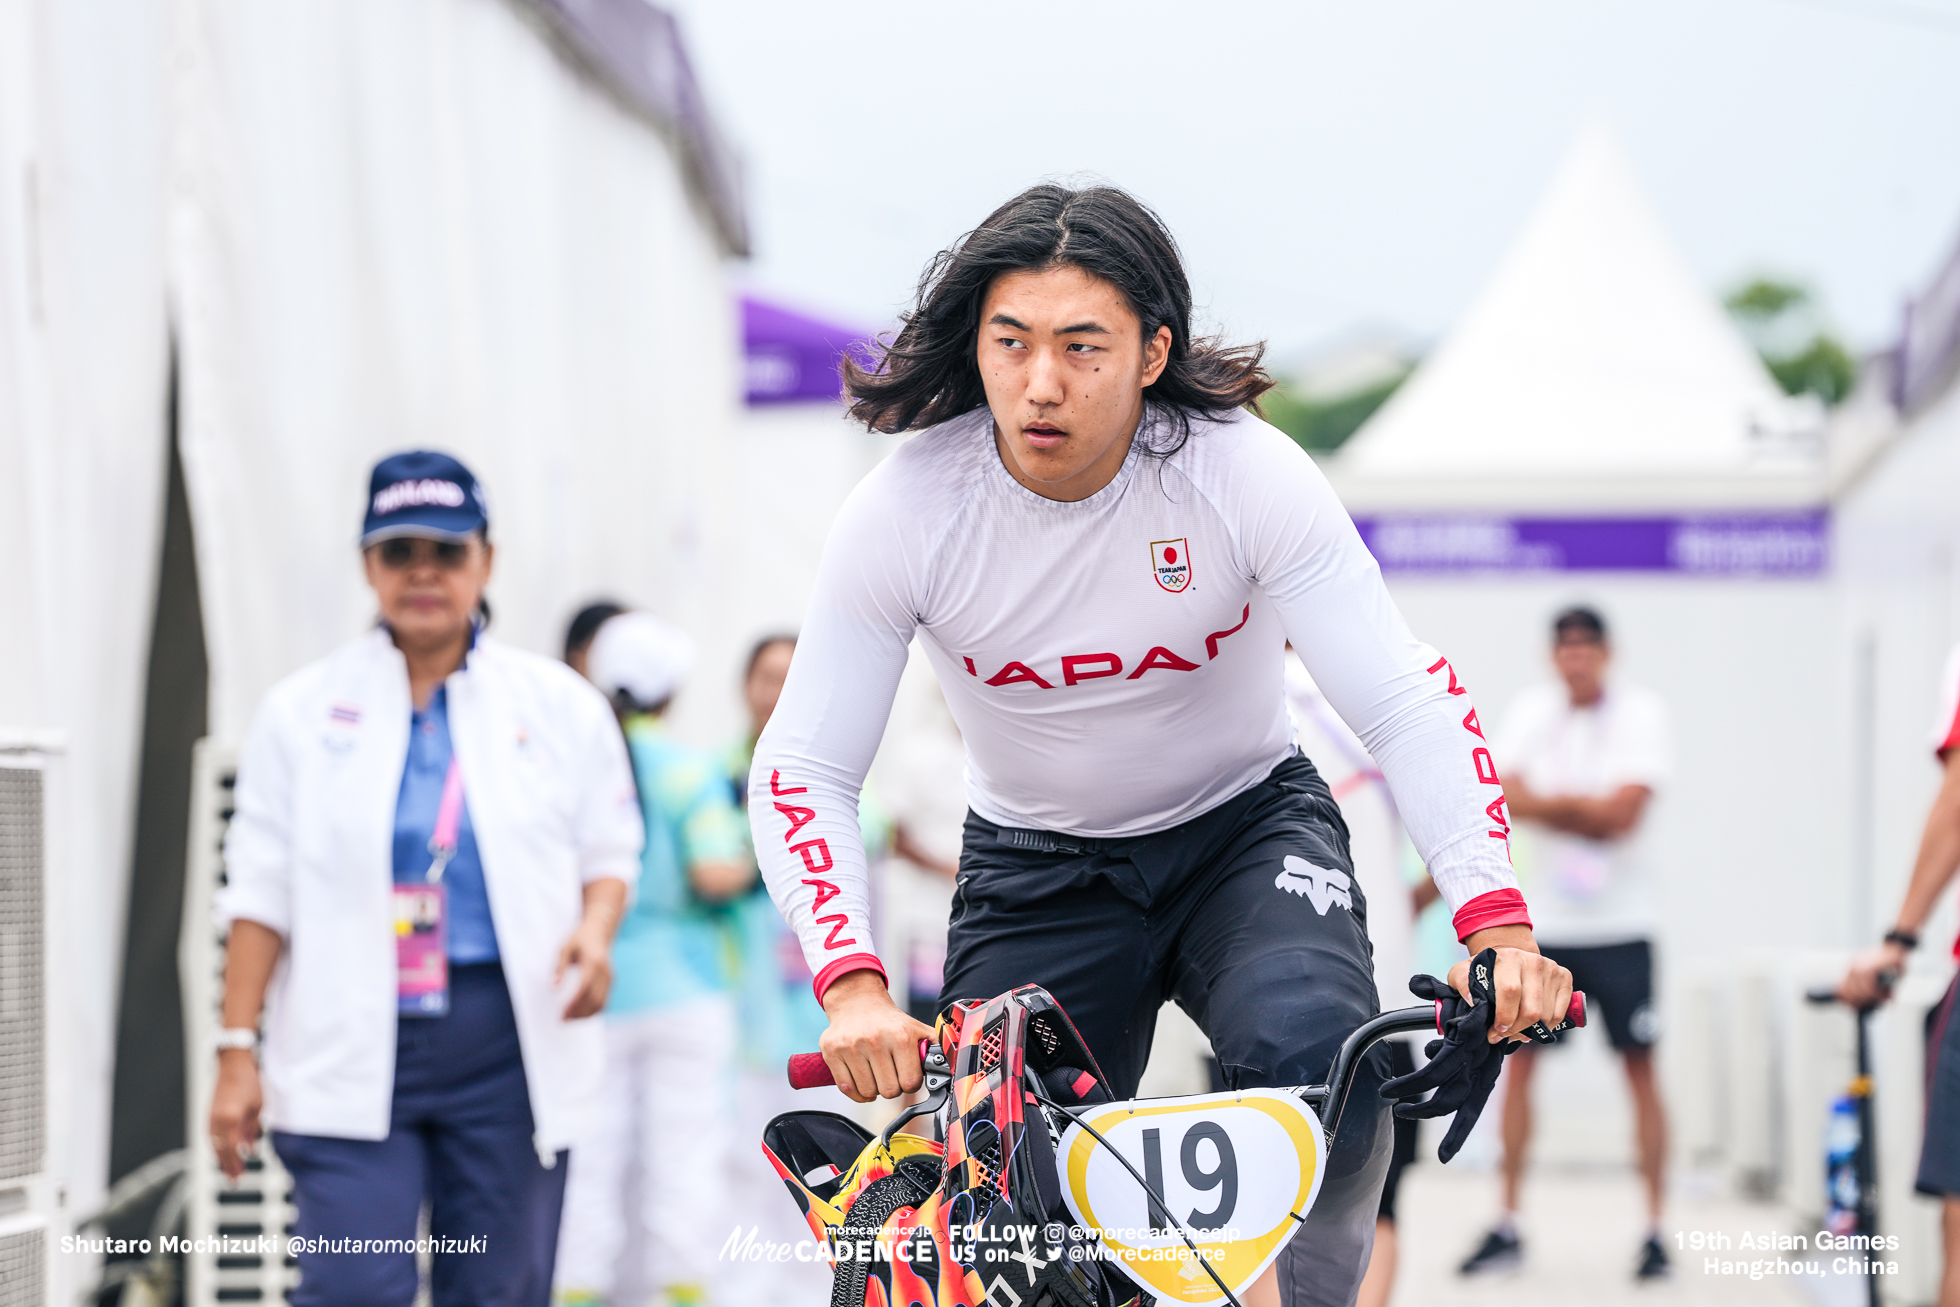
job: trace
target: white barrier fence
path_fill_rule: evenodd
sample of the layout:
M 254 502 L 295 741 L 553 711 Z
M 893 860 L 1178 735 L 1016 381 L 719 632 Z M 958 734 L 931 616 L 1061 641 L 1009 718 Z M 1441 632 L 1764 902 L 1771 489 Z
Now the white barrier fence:
M 216 1072 L 212 1042 L 220 1023 L 225 939 L 213 924 L 212 903 L 224 877 L 222 843 L 233 809 L 236 762 L 233 751 L 206 739 L 193 752 L 192 804 L 179 961 L 187 1071 L 188 1200 L 185 1211 L 185 1303 L 190 1307 L 227 1302 L 284 1303 L 298 1278 L 295 1261 L 284 1250 L 293 1222 L 289 1179 L 264 1138 L 249 1171 L 235 1183 L 221 1174 L 207 1141 L 206 1119 Z M 257 1250 L 262 1237 L 273 1247 L 269 1253 Z
M 1675 1131 L 1674 1152 L 1679 1163 L 1725 1176 L 1740 1193 L 1777 1203 L 1806 1220 L 1821 1218 L 1826 1209 L 1826 1126 L 1833 1101 L 1846 1092 L 1855 1075 L 1855 1016 L 1845 1007 L 1806 1002 L 1808 989 L 1835 984 L 1849 959 L 1844 953 L 1790 952 L 1719 967 L 1684 965 L 1671 996 L 1669 1030 L 1661 1045 L 1662 1072 Z M 1930 948 L 1916 958 L 1888 1004 L 1868 1017 L 1869 1063 L 1874 1084 L 1879 1233 L 1899 1238 L 1898 1273 L 1882 1285 L 1886 1307 L 1918 1307 L 1936 1300 L 1941 1262 L 1938 1202 L 1913 1192 L 1923 1123 L 1926 1023 L 1952 976 L 1952 966 Z

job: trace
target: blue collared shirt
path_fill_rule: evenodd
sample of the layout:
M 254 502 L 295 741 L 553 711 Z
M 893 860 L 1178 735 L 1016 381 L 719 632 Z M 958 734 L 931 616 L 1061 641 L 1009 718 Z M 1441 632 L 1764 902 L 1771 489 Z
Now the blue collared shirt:
M 438 687 L 428 710 L 412 712 L 409 748 L 397 803 L 393 847 L 393 876 L 396 883 L 423 882 L 433 859 L 429 848 L 452 755 L 445 687 Z M 462 965 L 499 960 L 499 951 L 473 825 L 470 818 L 465 777 L 465 797 L 458 830 L 456 851 L 443 872 L 442 883 L 447 886 L 448 933 L 446 954 L 452 963 Z

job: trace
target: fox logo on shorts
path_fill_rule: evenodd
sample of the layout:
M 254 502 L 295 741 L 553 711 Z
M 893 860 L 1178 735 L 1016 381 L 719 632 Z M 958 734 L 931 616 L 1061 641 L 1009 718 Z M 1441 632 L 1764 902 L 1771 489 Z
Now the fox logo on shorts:
M 1289 855 L 1284 859 L 1283 868 L 1274 881 L 1276 887 L 1305 897 L 1315 908 L 1318 914 L 1324 916 L 1332 905 L 1352 912 L 1351 879 L 1339 870 L 1319 867 L 1296 856 Z

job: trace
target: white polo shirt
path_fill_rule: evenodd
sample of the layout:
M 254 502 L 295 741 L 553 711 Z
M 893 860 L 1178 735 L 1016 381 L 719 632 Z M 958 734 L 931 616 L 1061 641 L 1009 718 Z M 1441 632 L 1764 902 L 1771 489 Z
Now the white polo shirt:
M 1655 692 L 1613 682 L 1596 704 L 1575 708 L 1563 683 L 1546 683 L 1527 688 L 1507 707 L 1493 740 L 1501 773 L 1521 779 L 1536 793 L 1546 797 L 1606 797 L 1631 784 L 1660 792 L 1671 769 L 1670 731 L 1665 705 Z M 1627 836 L 1604 842 L 1558 832 L 1534 823 L 1518 823 L 1511 842 L 1518 875 L 1531 904 L 1537 938 L 1548 945 L 1605 945 L 1651 938 L 1657 924 L 1645 836 L 1650 812 Z

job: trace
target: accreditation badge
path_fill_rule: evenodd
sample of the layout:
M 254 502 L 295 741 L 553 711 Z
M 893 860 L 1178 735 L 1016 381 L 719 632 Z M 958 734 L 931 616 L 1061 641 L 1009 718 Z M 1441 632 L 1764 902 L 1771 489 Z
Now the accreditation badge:
M 449 1006 L 446 943 L 446 887 L 439 883 L 396 884 L 393 895 L 398 971 L 398 1011 L 401 1016 L 433 1017 L 446 1015 Z
M 1569 902 L 1588 903 L 1601 897 L 1606 891 L 1610 882 L 1612 869 L 1609 849 L 1592 841 L 1567 838 L 1558 841 L 1552 861 L 1554 882 L 1560 894 Z

